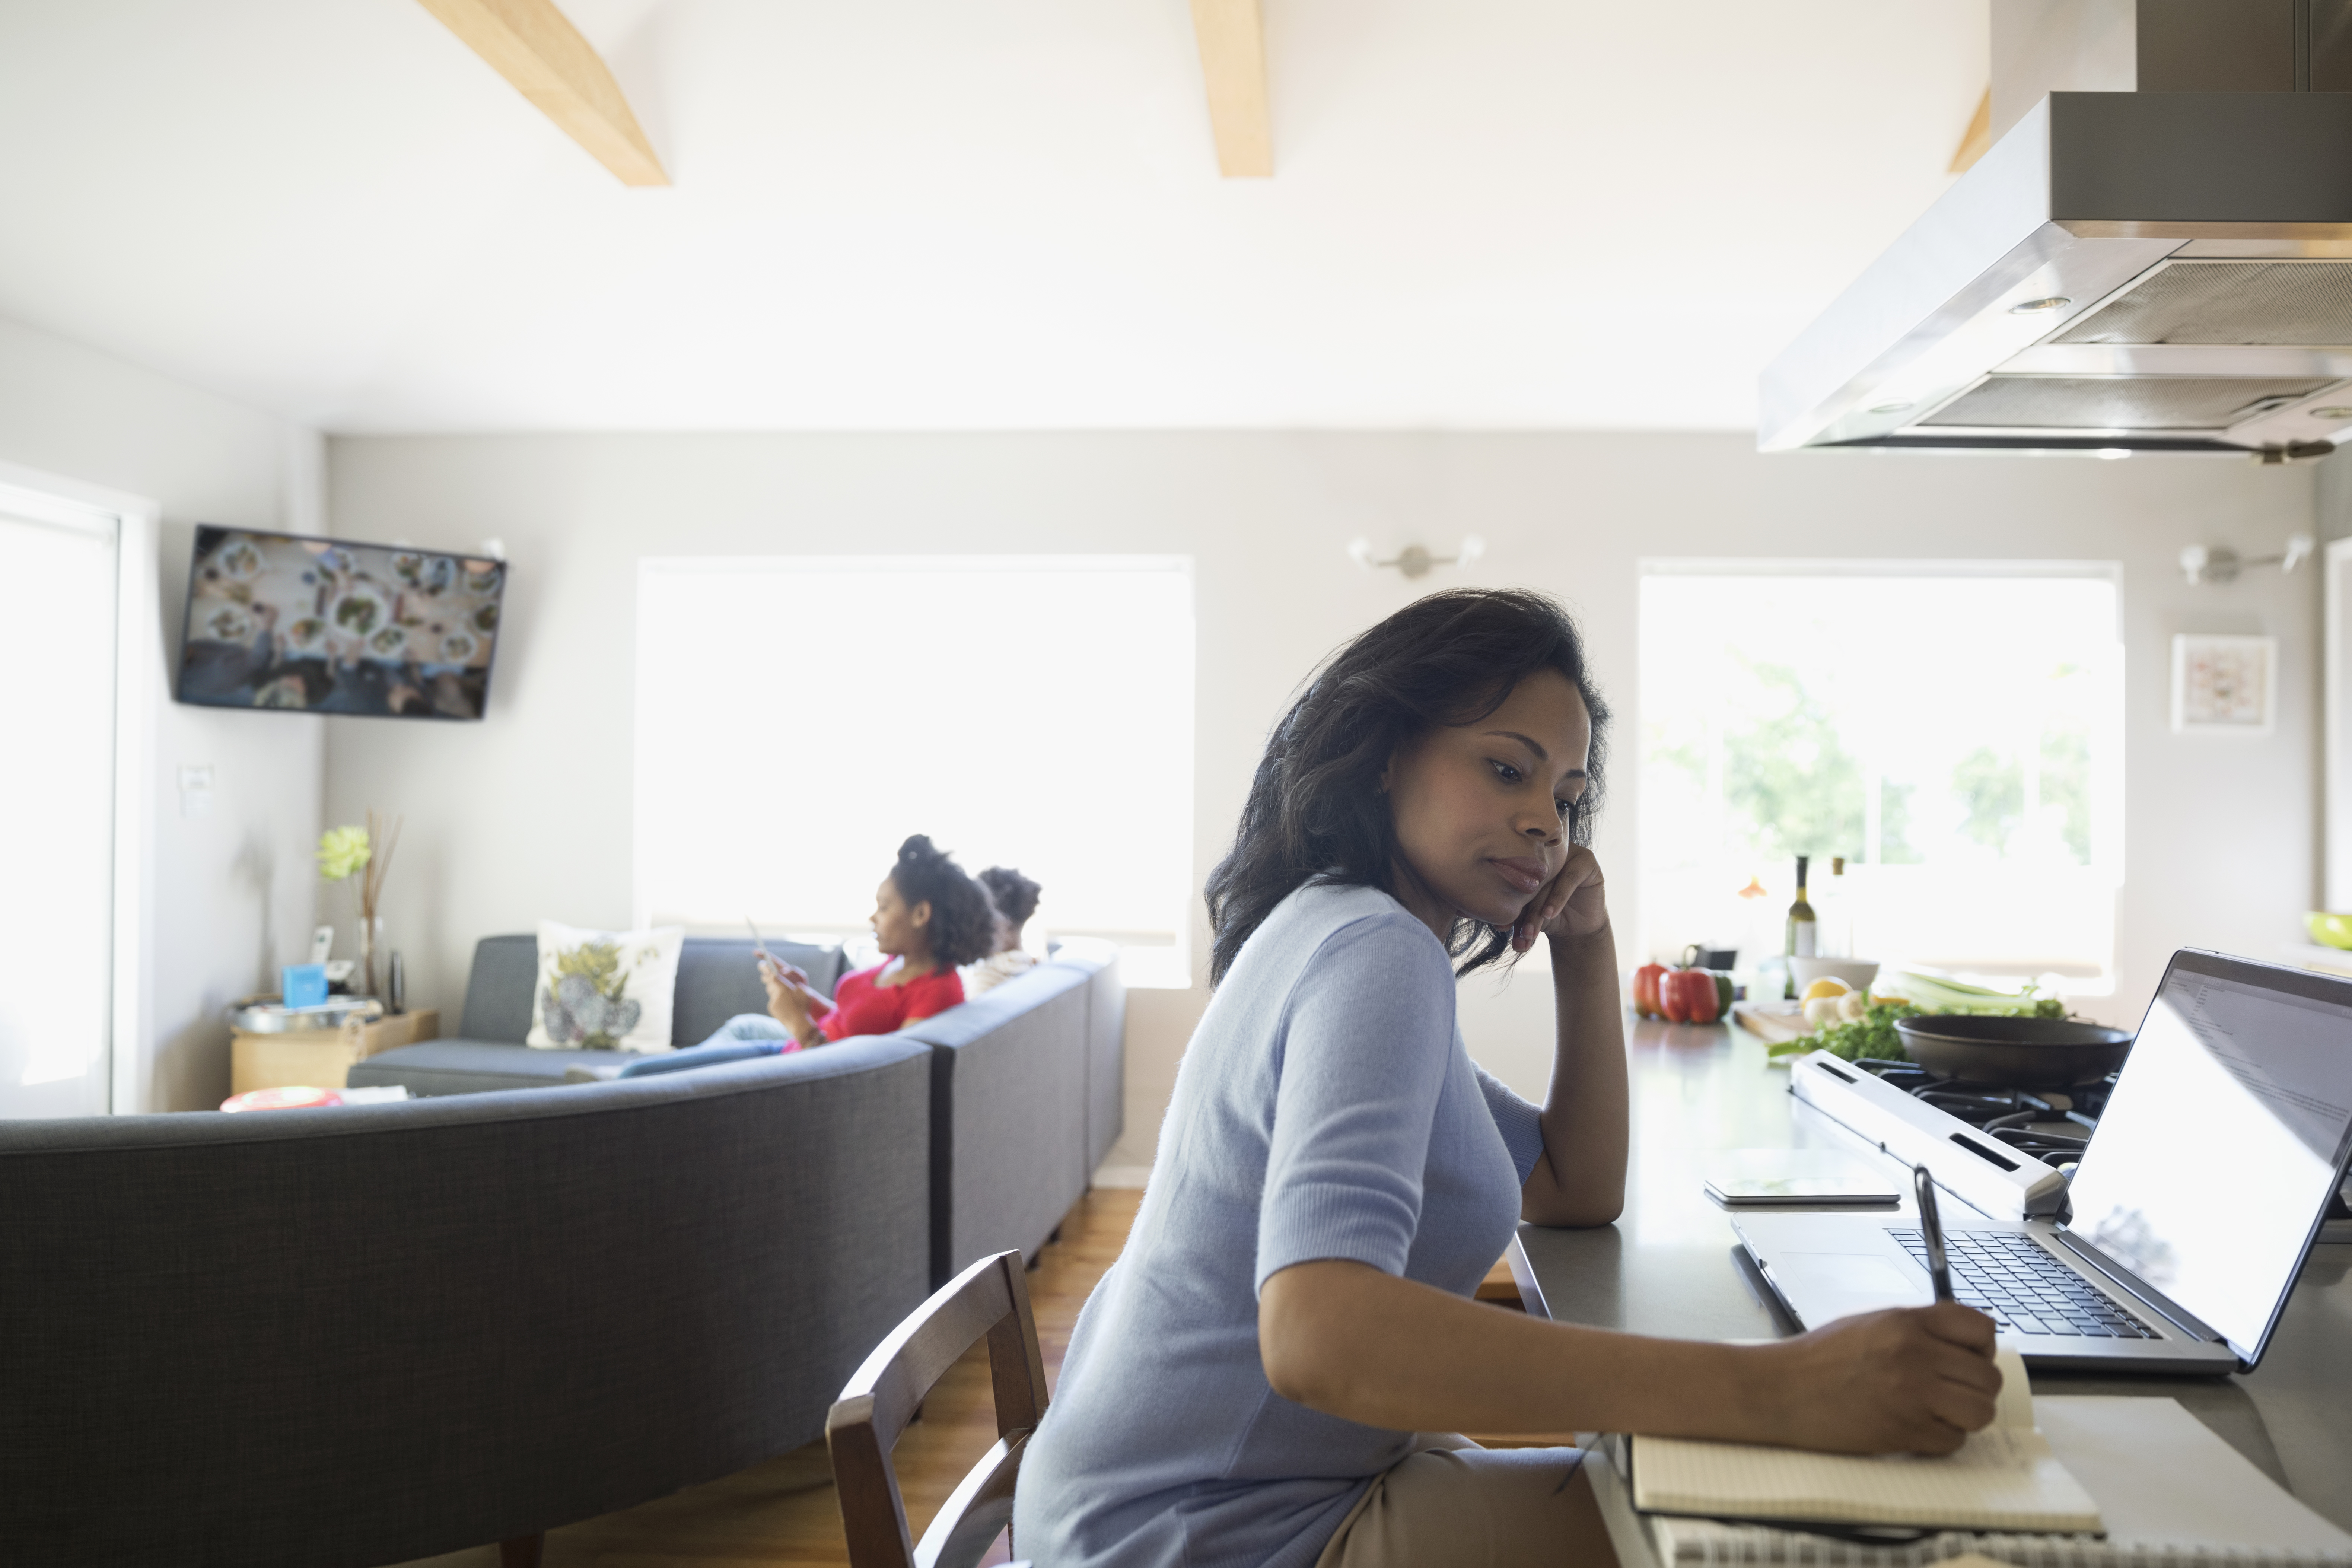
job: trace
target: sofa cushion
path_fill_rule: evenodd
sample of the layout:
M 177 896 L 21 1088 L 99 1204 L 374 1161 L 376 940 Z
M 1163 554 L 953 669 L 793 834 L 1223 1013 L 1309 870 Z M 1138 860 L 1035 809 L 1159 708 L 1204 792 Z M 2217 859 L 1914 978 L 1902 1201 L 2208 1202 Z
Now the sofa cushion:
M 612 932 L 543 919 L 538 929 L 538 963 L 531 1028 L 525 1043 L 536 1048 L 612 1049 L 666 1051 L 673 1047 L 677 968 L 686 933 L 681 924 Z
M 415 1096 L 425 1097 L 545 1087 L 565 1083 L 567 1071 L 574 1066 L 615 1068 L 635 1058 L 636 1053 L 547 1048 L 467 1038 L 447 1038 L 383 1051 L 355 1063 L 347 1073 L 346 1087 L 404 1085 Z
M 538 972 L 537 940 L 534 934 L 487 936 L 478 942 L 469 977 L 458 1033 L 464 1040 L 523 1044 L 530 1028 L 533 990 Z
M 748 939 L 688 939 L 678 967 L 673 1043 L 681 1047 L 700 1044 L 730 1018 L 741 1014 L 766 1014 L 768 1001 L 758 973 L 753 943 Z M 808 973 L 813 986 L 830 998 L 843 973 L 841 949 L 772 941 L 766 944 L 771 954 Z

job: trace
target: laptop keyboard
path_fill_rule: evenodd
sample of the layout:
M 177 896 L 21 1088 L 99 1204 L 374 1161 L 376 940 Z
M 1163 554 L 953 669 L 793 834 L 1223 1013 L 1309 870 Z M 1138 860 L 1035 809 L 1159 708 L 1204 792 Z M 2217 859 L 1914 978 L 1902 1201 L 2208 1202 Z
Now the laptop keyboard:
M 1999 1329 L 2022 1335 L 2065 1335 L 2154 1340 L 2161 1337 L 2155 1330 L 2021 1234 L 2004 1232 L 1947 1231 L 1945 1249 L 1956 1299 L 1993 1317 Z M 1921 1230 L 1889 1226 L 1889 1232 L 1924 1269 L 1928 1266 L 1927 1249 Z

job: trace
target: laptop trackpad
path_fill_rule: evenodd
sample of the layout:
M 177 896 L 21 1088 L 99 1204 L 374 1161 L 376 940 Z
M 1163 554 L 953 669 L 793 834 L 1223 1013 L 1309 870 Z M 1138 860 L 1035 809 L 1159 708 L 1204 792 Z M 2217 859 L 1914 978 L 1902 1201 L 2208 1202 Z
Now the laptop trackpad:
M 1932 1291 L 1923 1279 L 1878 1253 L 1790 1252 L 1775 1255 L 1769 1268 L 1774 1283 L 1805 1327 L 1811 1328 L 1839 1318 L 1888 1308 L 1921 1306 L 1932 1301 Z

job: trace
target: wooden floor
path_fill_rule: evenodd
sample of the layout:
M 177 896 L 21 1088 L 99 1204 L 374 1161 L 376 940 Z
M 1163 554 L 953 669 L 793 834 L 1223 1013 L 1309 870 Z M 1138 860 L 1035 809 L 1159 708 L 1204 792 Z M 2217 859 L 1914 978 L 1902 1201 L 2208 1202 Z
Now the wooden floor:
M 654 1568 L 664 1563 L 709 1568 L 848 1563 L 824 1445 L 820 1441 L 718 1481 L 549 1532 L 544 1568 Z M 894 1455 L 913 1531 L 919 1536 L 942 1500 L 996 1436 L 984 1344 L 947 1374 L 926 1405 L 924 1417 L 907 1431 Z M 1064 1223 L 1060 1241 L 1045 1247 L 1028 1282 L 1050 1386 L 1055 1382 L 1078 1309 L 1123 1246 L 1141 1194 L 1135 1190 L 1091 1191 Z M 498 1549 L 489 1545 L 410 1563 L 404 1568 L 498 1568 Z

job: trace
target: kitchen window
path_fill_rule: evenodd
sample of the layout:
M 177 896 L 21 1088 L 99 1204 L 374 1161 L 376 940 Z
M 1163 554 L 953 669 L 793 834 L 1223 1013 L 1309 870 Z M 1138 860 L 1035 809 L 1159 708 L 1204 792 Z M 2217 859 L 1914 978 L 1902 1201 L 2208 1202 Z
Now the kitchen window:
M 2105 563 L 1822 563 L 1660 561 L 1643 563 L 1640 588 L 1639 796 L 1643 952 L 1672 956 L 1688 943 L 1739 948 L 1741 969 L 1780 952 L 1797 855 L 1811 856 L 1810 887 L 1825 944 L 1853 956 L 1997 978 L 2049 978 L 2072 994 L 2101 994 L 2111 985 L 2116 900 L 2123 861 L 2121 667 L 2116 565 Z
M 1194 623 L 1190 561 L 1177 557 L 652 558 L 640 562 L 635 659 L 635 906 L 637 920 L 741 935 L 748 916 L 767 934 L 863 938 L 875 891 L 904 837 L 925 832 L 972 873 L 997 862 L 1016 867 L 1044 886 L 1030 938 L 1089 936 L 1118 942 L 1128 984 L 1186 987 L 1191 974 Z

